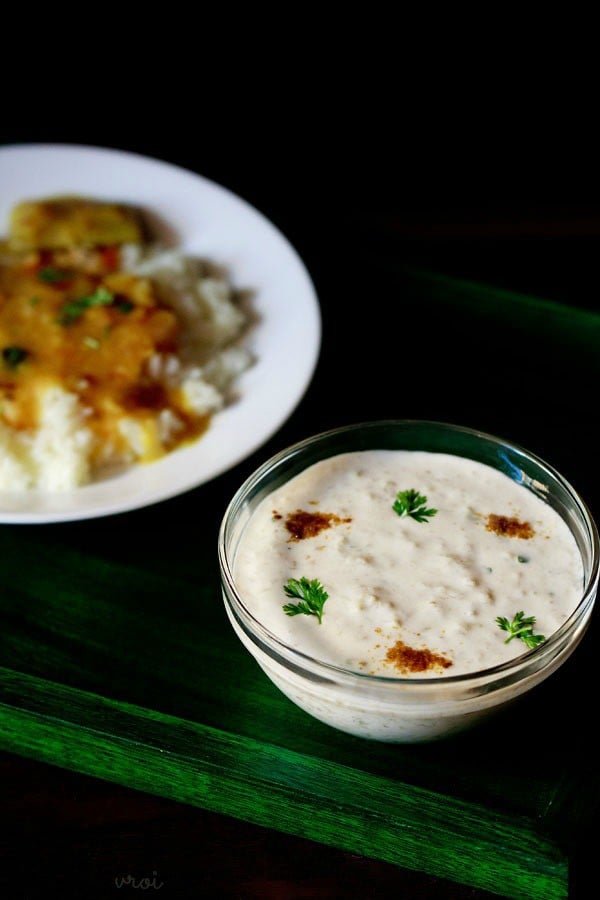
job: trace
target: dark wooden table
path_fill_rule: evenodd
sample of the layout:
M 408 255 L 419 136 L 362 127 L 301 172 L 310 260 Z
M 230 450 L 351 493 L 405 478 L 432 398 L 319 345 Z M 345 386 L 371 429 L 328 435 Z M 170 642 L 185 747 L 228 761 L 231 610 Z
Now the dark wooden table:
M 303 898 L 389 897 L 485 900 L 490 894 L 369 859 L 57 768 L 5 753 L 0 755 L 0 799 L 4 826 L 0 849 L 0 884 L 7 898 L 56 896 L 92 899 L 141 891 L 176 897 Z M 272 167 L 272 150 L 257 164 L 258 154 L 236 165 L 234 153 L 224 156 L 185 149 L 181 135 L 178 142 L 133 140 L 111 145 L 163 157 L 196 170 L 235 190 L 272 218 L 302 254 L 320 294 L 327 298 L 357 280 L 368 288 L 369 271 L 353 269 L 361 249 L 455 275 L 483 280 L 512 289 L 597 308 L 597 290 L 591 291 L 600 229 L 600 207 L 559 196 L 554 204 L 496 189 L 491 206 L 473 186 L 461 197 L 448 190 L 441 201 L 419 181 L 402 194 L 390 168 L 351 185 L 349 167 L 336 174 L 330 158 L 301 172 L 297 153 L 293 165 Z M 61 140 L 107 145 L 98 132 L 53 131 L 45 132 L 17 131 L 8 141 Z M 572 887 L 572 896 L 590 898 L 585 849 L 582 845 L 577 878 Z M 349 293 L 347 315 L 357 315 L 359 292 Z M 340 417 L 352 418 L 352 399 L 340 399 Z M 373 403 L 374 417 L 384 410 L 384 403 Z M 318 429 L 320 422 L 306 423 L 307 433 Z M 326 330 L 327 339 L 336 340 L 335 329 Z

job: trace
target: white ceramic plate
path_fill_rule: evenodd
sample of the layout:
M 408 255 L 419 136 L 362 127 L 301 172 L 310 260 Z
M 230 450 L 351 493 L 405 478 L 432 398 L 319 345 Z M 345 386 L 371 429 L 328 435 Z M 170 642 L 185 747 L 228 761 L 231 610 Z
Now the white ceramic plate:
M 115 477 L 89 484 L 66 494 L 0 492 L 0 523 L 43 523 L 90 518 L 118 513 L 161 501 L 205 483 L 250 455 L 288 418 L 304 394 L 313 375 L 320 349 L 321 325 L 319 305 L 311 279 L 295 250 L 270 221 L 239 197 L 203 177 L 173 165 L 127 152 L 86 146 L 34 144 L 0 147 L 0 235 L 6 232 L 9 209 L 20 200 L 62 194 L 77 194 L 135 204 L 149 210 L 172 228 L 180 248 L 224 265 L 235 288 L 251 290 L 253 309 L 259 319 L 247 342 L 257 362 L 235 382 L 239 399 L 214 416 L 209 430 L 195 443 L 175 451 L 156 462 L 132 468 Z

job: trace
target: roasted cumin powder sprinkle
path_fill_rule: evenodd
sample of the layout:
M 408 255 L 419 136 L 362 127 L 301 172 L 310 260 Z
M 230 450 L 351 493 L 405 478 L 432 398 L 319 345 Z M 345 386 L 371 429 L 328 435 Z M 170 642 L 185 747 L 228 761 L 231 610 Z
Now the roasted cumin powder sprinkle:
M 533 537 L 535 532 L 529 522 L 522 522 L 516 518 L 501 516 L 494 514 L 490 514 L 487 519 L 486 529 L 500 535 L 510 537 L 516 537 L 522 539 L 529 539 Z
M 289 540 L 298 541 L 308 538 L 314 537 L 324 530 L 328 529 L 333 525 L 348 523 L 352 521 L 351 517 L 341 518 L 334 513 L 310 512 L 299 509 L 285 517 L 285 526 L 291 536 Z
M 395 667 L 404 673 L 411 673 L 428 671 L 434 669 L 446 669 L 452 665 L 452 661 L 443 656 L 425 648 L 416 649 L 407 645 L 400 640 L 386 652 L 386 661 L 393 663 Z

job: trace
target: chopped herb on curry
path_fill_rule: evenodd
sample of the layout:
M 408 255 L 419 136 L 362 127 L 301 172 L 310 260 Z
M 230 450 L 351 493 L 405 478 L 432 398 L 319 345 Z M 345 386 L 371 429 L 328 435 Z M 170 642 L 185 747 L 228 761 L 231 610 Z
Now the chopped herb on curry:
M 3 348 L 2 353 L 2 357 L 5 366 L 10 369 L 16 369 L 29 355 L 28 351 L 21 347 L 13 346 Z

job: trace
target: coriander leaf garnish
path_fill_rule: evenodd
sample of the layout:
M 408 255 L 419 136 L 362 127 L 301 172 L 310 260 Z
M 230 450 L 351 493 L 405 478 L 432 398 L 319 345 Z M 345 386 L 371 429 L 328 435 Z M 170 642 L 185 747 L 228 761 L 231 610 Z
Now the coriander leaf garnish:
M 522 640 L 530 649 L 534 649 L 546 640 L 545 636 L 533 634 L 533 628 L 536 620 L 534 616 L 525 617 L 524 612 L 520 611 L 515 614 L 512 623 L 506 617 L 497 617 L 495 621 L 501 629 L 509 632 L 509 636 L 505 641 L 506 644 L 516 637 Z
M 78 320 L 86 310 L 92 307 L 109 305 L 113 303 L 114 299 L 114 294 L 100 285 L 91 295 L 85 296 L 69 302 L 62 306 L 59 318 L 59 324 L 68 325 Z
M 398 492 L 393 507 L 394 511 L 401 517 L 410 516 L 418 522 L 427 522 L 429 517 L 433 516 L 437 513 L 437 509 L 426 509 L 427 497 L 412 488 L 404 491 Z
M 23 348 L 16 346 L 9 346 L 2 349 L 2 358 L 5 366 L 10 369 L 14 369 L 26 359 L 29 354 L 28 351 Z
M 299 599 L 300 603 L 294 604 L 290 603 L 283 606 L 283 610 L 287 615 L 292 616 L 300 614 L 313 615 L 317 616 L 320 625 L 322 623 L 323 607 L 329 595 L 317 579 L 308 580 L 305 576 L 298 579 L 289 579 L 287 584 L 283 586 L 286 596 Z
M 134 309 L 135 305 L 133 302 L 124 298 L 117 297 L 114 301 L 114 305 L 121 313 L 126 314 L 130 313 Z
M 38 280 L 49 284 L 61 282 L 70 279 L 71 277 L 70 273 L 51 266 L 43 268 L 37 273 Z

